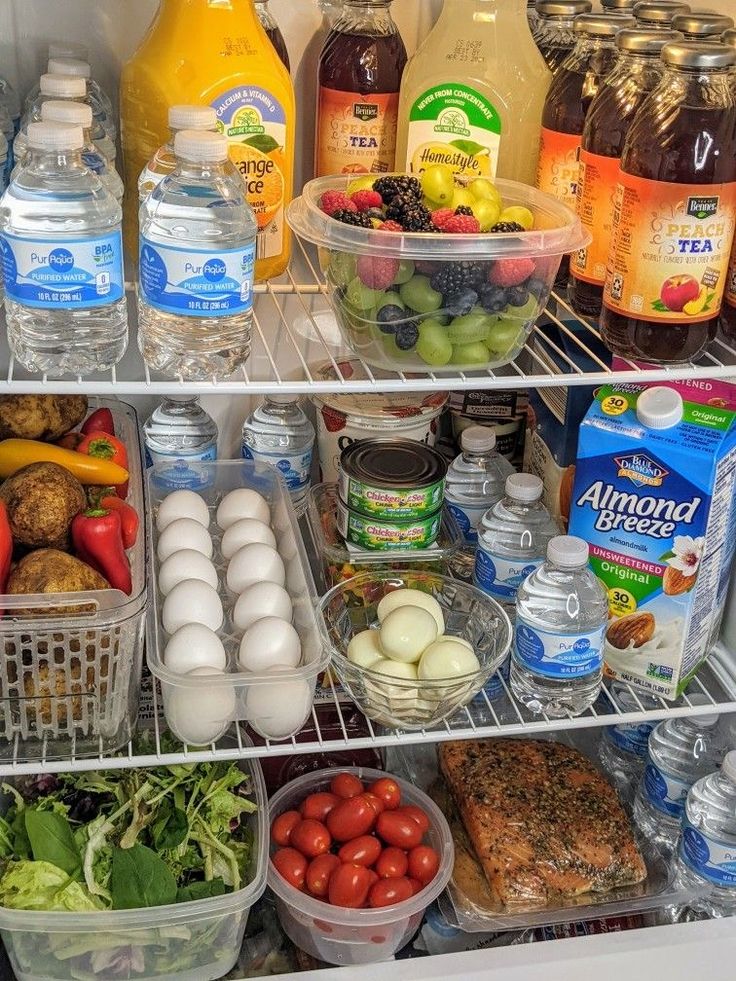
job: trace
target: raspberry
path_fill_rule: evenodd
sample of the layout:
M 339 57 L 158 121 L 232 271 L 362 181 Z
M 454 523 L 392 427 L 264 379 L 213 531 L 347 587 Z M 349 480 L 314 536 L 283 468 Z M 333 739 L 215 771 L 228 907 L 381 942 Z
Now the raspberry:
M 517 259 L 504 259 L 496 261 L 492 267 L 489 276 L 489 282 L 493 285 L 506 288 L 520 285 L 530 277 L 535 270 L 535 263 L 530 258 L 519 258 Z
M 379 230 L 389 232 L 403 232 L 403 227 L 397 222 L 392 220 L 388 220 L 377 226 Z
M 480 232 L 480 225 L 477 219 L 471 215 L 459 215 L 455 214 L 445 222 L 442 229 L 444 233 L 453 234 L 461 233 L 464 234 L 476 234 Z
M 328 406 L 323 406 L 321 411 L 325 427 L 328 432 L 338 432 L 345 428 L 347 423 L 346 415 Z
M 345 210 L 355 212 L 359 211 L 357 207 L 342 191 L 333 190 L 325 192 L 320 199 L 320 206 L 324 213 L 332 217 L 337 210 Z
M 355 192 L 351 195 L 350 199 L 356 207 L 359 212 L 364 212 L 374 208 L 381 208 L 383 204 L 383 200 L 380 194 L 371 190 L 363 190 Z
M 432 222 L 439 230 L 444 230 L 444 226 L 447 220 L 454 217 L 455 213 L 452 209 L 446 208 L 440 208 L 431 213 L 431 218 Z
M 399 259 L 388 257 L 360 256 L 357 262 L 357 274 L 360 280 L 366 287 L 376 290 L 384 290 L 393 283 L 399 269 Z

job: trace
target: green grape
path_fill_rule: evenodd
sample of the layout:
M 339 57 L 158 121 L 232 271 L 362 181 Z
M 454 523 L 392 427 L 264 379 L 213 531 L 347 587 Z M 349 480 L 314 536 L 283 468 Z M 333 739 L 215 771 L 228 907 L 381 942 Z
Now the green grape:
M 476 307 L 469 314 L 454 318 L 447 329 L 447 334 L 451 342 L 456 345 L 466 345 L 485 340 L 495 319 L 487 313 L 482 308 Z
M 531 294 L 522 306 L 517 307 L 510 305 L 499 315 L 503 320 L 511 320 L 524 322 L 536 319 L 542 311 L 541 306 L 537 298 Z
M 348 285 L 355 278 L 357 263 L 356 257 L 349 253 L 343 252 L 333 252 L 330 258 L 329 265 L 329 278 L 336 286 Z
M 477 178 L 468 185 L 468 189 L 473 196 L 479 200 L 489 200 L 495 202 L 501 211 L 502 201 L 500 193 L 494 185 L 486 179 L 482 178 Z
M 393 281 L 394 284 L 399 285 L 409 281 L 413 277 L 415 269 L 414 261 L 402 259 L 399 264 L 399 269 Z
M 500 205 L 496 202 L 489 199 L 476 199 L 472 206 L 473 213 L 480 225 L 482 232 L 488 232 L 497 222 L 501 213 Z
M 429 318 L 421 323 L 419 327 L 419 337 L 416 347 L 416 352 L 427 364 L 437 367 L 446 365 L 452 357 L 453 347 L 449 339 L 446 328 L 435 318 Z
M 476 199 L 470 191 L 463 188 L 457 188 L 454 193 L 450 207 L 454 210 L 461 206 L 470 208 L 472 209 L 476 201 Z
M 389 292 L 381 295 L 380 299 L 376 305 L 375 309 L 376 315 L 384 306 L 393 305 L 405 310 L 405 305 L 398 292 Z
M 440 206 L 446 207 L 453 198 L 455 188 L 453 172 L 447 166 L 440 164 L 435 164 L 426 169 L 421 176 L 421 183 L 423 194 L 431 201 Z
M 487 365 L 490 359 L 489 349 L 479 341 L 473 343 L 454 345 L 452 351 L 452 363 L 455 365 Z
M 490 331 L 486 344 L 491 353 L 497 356 L 504 356 L 522 345 L 525 331 L 518 320 L 500 320 Z
M 429 278 L 424 276 L 414 275 L 409 281 L 401 285 L 400 290 L 401 297 L 405 304 L 413 310 L 420 313 L 431 313 L 440 308 L 443 301 L 442 294 L 432 289 Z
M 373 185 L 378 178 L 374 175 L 367 175 L 357 178 L 350 182 L 346 190 L 348 197 L 362 190 L 373 190 Z
M 515 222 L 522 226 L 525 230 L 530 230 L 534 228 L 534 216 L 528 208 L 521 206 L 510 206 L 502 210 L 500 216 L 499 220 L 505 222 Z
M 373 310 L 382 297 L 381 293 L 371 289 L 363 284 L 360 279 L 356 277 L 349 283 L 346 294 L 347 302 L 358 311 L 366 311 Z

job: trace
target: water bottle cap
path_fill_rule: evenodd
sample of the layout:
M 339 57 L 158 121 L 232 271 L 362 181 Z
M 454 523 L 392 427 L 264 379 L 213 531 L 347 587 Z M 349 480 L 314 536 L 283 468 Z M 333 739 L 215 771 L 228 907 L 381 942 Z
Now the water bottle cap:
M 227 138 L 220 134 L 207 131 L 183 130 L 176 134 L 174 143 L 176 156 L 195 162 L 221 162 L 227 160 L 229 151 Z
M 721 767 L 721 774 L 731 782 L 736 783 L 736 751 L 731 751 L 726 754 Z
M 662 386 L 658 386 L 647 389 L 639 396 L 637 401 L 636 412 L 639 422 L 647 428 L 658 430 L 665 430 L 677 425 L 681 421 L 684 411 L 683 400 L 679 393 L 673 389 Z
M 50 100 L 43 103 L 41 110 L 41 117 L 43 122 L 70 123 L 86 129 L 91 128 L 93 117 L 91 106 L 84 103 Z
M 65 58 L 88 60 L 89 49 L 83 44 L 76 42 L 67 42 L 57 41 L 49 44 L 48 51 L 48 59 Z
M 547 549 L 547 559 L 553 564 L 562 568 L 570 569 L 583 567 L 587 565 L 589 553 L 588 544 L 581 538 L 574 536 L 561 536 L 553 537 L 549 542 Z
M 81 149 L 84 144 L 84 135 L 81 127 L 69 124 L 50 122 L 34 122 L 29 125 L 27 134 L 29 147 L 37 149 L 56 150 L 60 151 Z
M 217 122 L 217 115 L 215 109 L 209 106 L 187 105 L 176 105 L 169 108 L 168 119 L 169 127 L 173 130 L 199 130 L 203 131 L 216 130 Z
M 48 68 L 48 73 L 82 78 L 86 80 L 91 77 L 91 68 L 88 62 L 80 59 L 64 57 L 54 57 L 49 59 Z
M 86 81 L 82 78 L 68 75 L 48 74 L 43 74 L 40 79 L 40 92 L 44 95 L 55 97 L 65 97 L 74 99 L 83 98 L 86 94 Z
M 535 502 L 541 498 L 543 491 L 543 484 L 540 478 L 534 475 L 523 473 L 509 475 L 506 481 L 505 488 L 505 492 L 507 496 L 520 502 L 529 503 Z
M 490 427 L 472 426 L 461 432 L 461 448 L 470 452 L 482 452 L 489 451 L 495 448 L 496 444 L 496 435 L 494 430 Z

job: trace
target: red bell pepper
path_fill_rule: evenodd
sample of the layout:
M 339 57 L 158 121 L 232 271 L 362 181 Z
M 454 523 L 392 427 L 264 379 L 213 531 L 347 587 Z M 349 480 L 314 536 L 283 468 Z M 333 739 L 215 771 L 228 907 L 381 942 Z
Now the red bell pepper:
M 0 594 L 5 592 L 10 569 L 13 551 L 13 539 L 6 506 L 4 502 L 0 501 Z
M 109 408 L 103 407 L 94 412 L 86 419 L 81 428 L 81 433 L 85 436 L 95 433 L 105 433 L 115 437 L 115 428 L 112 413 Z
M 129 562 L 124 549 L 120 514 L 116 511 L 101 508 L 88 510 L 77 515 L 73 520 L 71 528 L 73 542 L 77 557 L 98 571 L 107 581 L 113 589 L 118 589 L 128 595 L 132 593 L 132 576 Z
M 86 434 L 77 448 L 77 452 L 90 456 L 111 461 L 128 470 L 128 460 L 126 447 L 120 440 L 113 435 L 100 431 Z M 122 499 L 126 499 L 128 492 L 129 480 L 123 484 L 116 486 L 116 494 Z
M 102 509 L 116 512 L 120 515 L 123 546 L 127 550 L 134 546 L 137 538 L 139 527 L 139 518 L 137 512 L 131 505 L 117 497 L 108 495 L 101 498 L 100 505 Z

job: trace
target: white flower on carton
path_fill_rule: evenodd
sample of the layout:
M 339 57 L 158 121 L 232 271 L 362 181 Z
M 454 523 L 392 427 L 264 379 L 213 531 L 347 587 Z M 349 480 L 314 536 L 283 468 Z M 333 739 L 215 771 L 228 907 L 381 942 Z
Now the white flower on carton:
M 705 538 L 701 536 L 696 538 L 689 536 L 675 536 L 672 549 L 673 555 L 667 559 L 668 565 L 678 570 L 686 577 L 695 576 L 702 558 Z

